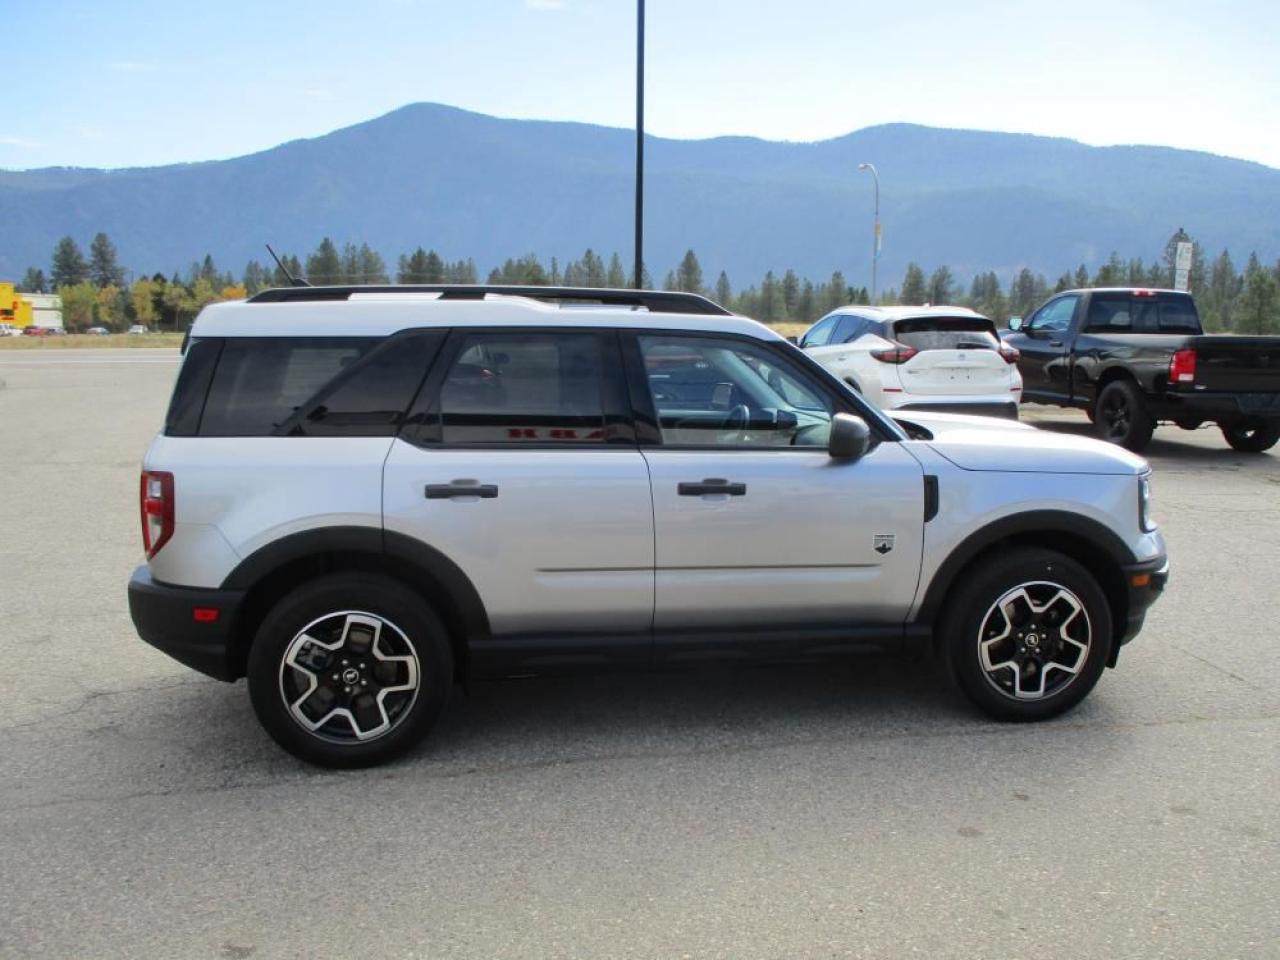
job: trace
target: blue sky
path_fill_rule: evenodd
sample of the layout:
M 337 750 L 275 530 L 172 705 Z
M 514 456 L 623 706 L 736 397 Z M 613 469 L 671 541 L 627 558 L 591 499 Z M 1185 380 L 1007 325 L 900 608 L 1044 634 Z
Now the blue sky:
M 414 101 L 436 101 L 501 116 L 570 120 L 629 127 L 634 121 L 634 1 L 625 0 L 398 0 L 175 3 L 171 0 L 0 0 L 8 66 L 0 97 L 0 169 L 63 165 L 119 167 L 231 157 L 362 121 Z M 893 121 L 1066 136 L 1094 144 L 1149 143 L 1211 151 L 1280 167 L 1280 8 L 1276 0 L 1129 2 L 840 2 L 833 0 L 648 0 L 647 129 L 659 135 L 686 139 L 736 133 L 791 140 L 821 140 L 869 125 Z

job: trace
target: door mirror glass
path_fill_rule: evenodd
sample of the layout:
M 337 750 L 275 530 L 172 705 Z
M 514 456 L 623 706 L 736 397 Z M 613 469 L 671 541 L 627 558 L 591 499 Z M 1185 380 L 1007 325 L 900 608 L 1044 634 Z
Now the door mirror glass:
M 1011 316 L 1008 321 L 1008 329 L 1011 331 L 1016 332 L 1023 329 L 1023 318 L 1020 316 Z
M 849 460 L 856 460 L 864 456 L 870 445 L 870 431 L 864 420 L 851 414 L 837 413 L 831 420 L 828 448 L 829 455 L 834 459 Z

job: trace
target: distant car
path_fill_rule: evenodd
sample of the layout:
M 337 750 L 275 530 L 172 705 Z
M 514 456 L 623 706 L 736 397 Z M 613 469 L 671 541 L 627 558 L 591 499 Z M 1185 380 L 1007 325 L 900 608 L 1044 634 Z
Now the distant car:
M 141 335 L 149 333 L 145 325 L 139 324 L 133 324 L 128 329 L 127 333 L 131 335 Z
M 94 326 L 87 329 L 86 332 L 89 335 L 99 336 L 108 335 L 110 331 L 106 328 L 101 326 Z
M 848 306 L 823 317 L 802 336 L 797 344 L 835 375 L 882 409 L 911 409 L 983 414 L 1016 419 L 1022 384 L 1017 366 L 1018 350 L 1002 343 L 992 320 L 963 307 L 876 307 Z
M 52 336 L 53 332 L 52 328 L 42 327 L 32 325 L 22 329 L 22 335 L 27 336 Z
M 5 323 L 0 323 L 0 337 L 15 337 L 21 335 L 21 329 L 11 324 Z

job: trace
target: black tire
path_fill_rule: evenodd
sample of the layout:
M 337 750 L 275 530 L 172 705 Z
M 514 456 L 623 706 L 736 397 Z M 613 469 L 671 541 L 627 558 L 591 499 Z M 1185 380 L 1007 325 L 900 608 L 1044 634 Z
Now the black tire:
M 1117 444 L 1135 452 L 1143 450 L 1149 443 L 1156 424 L 1147 409 L 1143 397 L 1136 384 L 1128 380 L 1116 380 L 1108 384 L 1098 396 L 1095 407 L 1095 431 L 1101 439 Z
M 954 590 L 939 622 L 941 646 L 952 680 L 972 703 L 996 720 L 1033 721 L 1050 718 L 1071 709 L 1091 691 L 1104 670 L 1113 642 L 1112 619 L 1105 595 L 1091 574 L 1074 560 L 1048 549 L 1017 549 L 979 563 L 968 579 Z
M 1228 445 L 1236 451 L 1254 453 L 1264 452 L 1274 446 L 1280 438 L 1280 424 L 1274 423 L 1266 425 L 1222 425 L 1221 430 Z
M 443 710 L 454 680 L 450 640 L 442 623 L 422 598 L 396 580 L 370 573 L 339 573 L 318 578 L 285 595 L 261 622 L 250 651 L 247 673 L 251 702 L 261 724 L 279 745 L 302 760 L 324 767 L 345 768 L 375 765 L 401 754 L 425 736 Z M 304 718 L 320 725 L 310 731 L 291 709 L 291 703 Z M 291 656 L 308 664 L 285 663 Z

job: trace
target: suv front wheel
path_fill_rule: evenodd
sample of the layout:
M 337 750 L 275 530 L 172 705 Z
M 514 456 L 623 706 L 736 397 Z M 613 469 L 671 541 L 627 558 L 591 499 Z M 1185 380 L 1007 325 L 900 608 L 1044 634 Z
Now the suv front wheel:
M 1070 709 L 1086 696 L 1100 678 L 1112 644 L 1111 614 L 1105 596 L 1093 577 L 1082 566 L 1064 555 L 1041 549 L 1019 549 L 979 564 L 970 583 L 961 585 L 943 615 L 942 639 L 952 678 L 974 704 L 996 719 L 1022 721 L 1045 719 Z
M 399 582 L 376 574 L 352 573 L 326 576 L 299 587 L 281 599 L 263 620 L 250 651 L 247 673 L 251 702 L 262 725 L 280 745 L 299 758 L 325 767 L 355 767 L 381 763 L 405 751 L 426 734 L 443 710 L 453 678 L 450 644 L 443 625 L 423 600 Z

